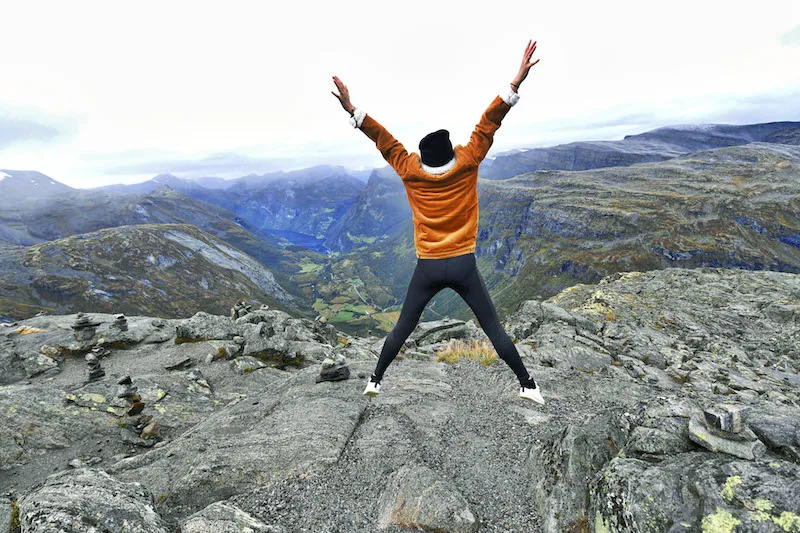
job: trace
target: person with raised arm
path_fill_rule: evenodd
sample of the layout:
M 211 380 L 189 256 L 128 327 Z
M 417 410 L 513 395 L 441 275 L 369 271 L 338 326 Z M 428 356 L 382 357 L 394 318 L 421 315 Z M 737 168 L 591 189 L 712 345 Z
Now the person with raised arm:
M 363 394 L 373 396 L 379 394 L 384 373 L 416 326 L 426 305 L 435 294 L 448 287 L 454 290 L 471 308 L 501 359 L 505 361 L 519 380 L 519 396 L 544 405 L 540 388 L 527 370 L 514 344 L 500 323 L 496 310 L 477 266 L 475 254 L 478 225 L 478 205 L 477 186 L 479 166 L 487 154 L 502 120 L 519 99 L 519 90 L 530 70 L 540 60 L 531 61 L 537 42 L 528 41 L 518 73 L 507 89 L 500 92 L 484 112 L 465 146 L 452 144 L 447 130 L 441 129 L 426 135 L 419 144 L 419 153 L 410 153 L 374 118 L 352 104 L 347 86 L 338 77 L 332 76 L 338 92 L 331 92 L 350 115 L 350 125 L 360 129 L 374 142 L 384 158 L 403 181 L 411 208 L 417 261 L 397 323 L 387 336 L 375 369 L 368 382 Z

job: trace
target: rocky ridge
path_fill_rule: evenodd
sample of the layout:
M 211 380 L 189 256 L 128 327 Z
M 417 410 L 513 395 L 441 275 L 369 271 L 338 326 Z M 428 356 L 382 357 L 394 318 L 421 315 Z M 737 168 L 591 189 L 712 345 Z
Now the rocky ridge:
M 528 368 L 541 384 L 547 405 L 540 407 L 517 398 L 514 374 L 501 362 L 484 366 L 466 359 L 454 364 L 436 361 L 456 340 L 487 340 L 475 323 L 449 319 L 420 323 L 385 377 L 382 395 L 372 401 L 361 395 L 366 376 L 373 367 L 383 339 L 344 335 L 323 320 L 295 319 L 280 310 L 235 307 L 228 316 L 199 313 L 189 318 L 168 320 L 118 315 L 42 315 L 2 327 L 0 341 L 0 482 L 15 505 L 0 506 L 0 527 L 17 516 L 27 532 L 54 532 L 74 519 L 102 531 L 302 531 L 314 532 L 435 531 L 799 531 L 800 523 L 800 274 L 699 268 L 613 274 L 593 285 L 577 285 L 545 301 L 525 300 L 505 324 Z M 131 434 L 130 395 L 137 393 L 159 430 Z M 111 353 L 101 358 L 105 375 L 89 381 L 83 356 L 99 347 Z
M 560 170 L 573 171 L 612 167 L 662 161 L 688 153 L 760 142 L 782 144 L 800 144 L 800 122 L 774 122 L 746 125 L 707 124 L 660 127 L 640 134 L 628 135 L 617 141 L 586 141 L 569 143 L 550 147 L 513 150 L 484 161 L 481 166 L 481 177 L 488 179 L 507 179 L 521 174 L 544 170 Z

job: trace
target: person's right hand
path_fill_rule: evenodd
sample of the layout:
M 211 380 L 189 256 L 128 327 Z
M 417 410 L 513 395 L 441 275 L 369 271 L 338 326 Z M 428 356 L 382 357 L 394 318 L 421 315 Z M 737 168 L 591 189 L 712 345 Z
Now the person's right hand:
M 345 86 L 337 76 L 333 76 L 333 80 L 336 86 L 340 93 L 338 94 L 332 91 L 332 93 L 339 101 L 342 106 L 349 114 L 353 115 L 354 110 L 355 108 L 350 101 L 349 89 Z
M 529 72 L 530 68 L 539 62 L 539 58 L 535 62 L 531 62 L 532 55 L 536 48 L 536 41 L 529 41 L 529 42 L 524 53 L 521 65 L 516 77 L 512 83 L 518 87 L 526 78 Z

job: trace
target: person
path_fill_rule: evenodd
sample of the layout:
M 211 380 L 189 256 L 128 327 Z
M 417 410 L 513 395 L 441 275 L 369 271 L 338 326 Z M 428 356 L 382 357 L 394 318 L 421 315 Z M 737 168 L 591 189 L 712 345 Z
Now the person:
M 348 87 L 336 76 L 332 76 L 338 92 L 331 91 L 350 116 L 350 125 L 360 129 L 374 142 L 384 158 L 402 179 L 412 211 L 417 264 L 410 281 L 398 321 L 386 338 L 376 367 L 367 384 L 364 394 L 370 396 L 379 394 L 384 373 L 416 326 L 426 305 L 435 294 L 447 287 L 456 291 L 474 313 L 498 354 L 514 372 L 520 383 L 519 396 L 544 405 L 540 388 L 528 372 L 515 346 L 501 325 L 495 308 L 477 266 L 475 253 L 478 223 L 478 207 L 477 186 L 479 166 L 491 147 L 494 135 L 506 114 L 518 102 L 520 86 L 539 59 L 531 61 L 537 42 L 528 41 L 519 70 L 508 89 L 495 97 L 480 119 L 466 146 L 452 145 L 447 130 L 441 129 L 426 135 L 419 144 L 420 154 L 409 153 L 383 126 L 361 109 L 352 104 Z

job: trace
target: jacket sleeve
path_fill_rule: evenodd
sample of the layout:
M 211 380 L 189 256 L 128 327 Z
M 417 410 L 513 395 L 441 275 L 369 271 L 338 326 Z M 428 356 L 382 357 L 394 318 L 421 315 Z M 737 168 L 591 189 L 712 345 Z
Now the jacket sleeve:
M 410 156 L 402 144 L 398 141 L 379 123 L 370 116 L 356 109 L 354 120 L 351 120 L 351 124 L 359 128 L 374 142 L 384 158 L 395 171 L 401 178 L 405 173 Z
M 518 94 L 509 90 L 507 94 L 503 94 L 503 96 L 496 96 L 484 113 L 472 134 L 466 148 L 478 165 L 485 158 L 493 142 L 494 134 L 501 125 L 502 120 L 519 98 Z

